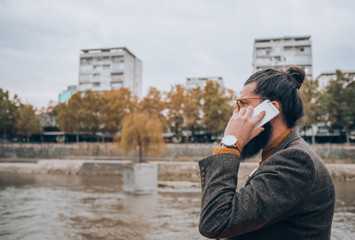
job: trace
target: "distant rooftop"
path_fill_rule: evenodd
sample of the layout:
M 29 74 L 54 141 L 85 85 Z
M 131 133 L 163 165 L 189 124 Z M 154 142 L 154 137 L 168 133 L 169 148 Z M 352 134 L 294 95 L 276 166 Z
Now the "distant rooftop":
M 308 40 L 312 37 L 309 35 L 305 35 L 307 36 L 288 36 L 273 38 L 257 38 L 256 37 L 255 42 L 270 42 L 272 40 L 289 40 L 293 39 L 297 41 Z
M 325 75 L 335 75 L 336 73 L 336 71 L 323 71 L 325 72 L 321 72 L 320 76 Z M 355 74 L 355 70 L 348 70 L 350 71 L 345 70 L 341 70 L 343 74 L 349 74 L 353 75 Z
M 134 54 L 125 47 L 115 47 L 113 48 L 102 48 L 86 49 L 85 49 L 80 50 L 84 53 L 101 53 L 110 52 L 112 53 L 125 51 L 132 55 L 133 57 L 137 57 Z
M 219 76 L 215 76 L 211 77 L 189 77 L 185 79 L 190 80 L 199 80 L 203 81 L 214 80 L 223 80 L 223 77 Z

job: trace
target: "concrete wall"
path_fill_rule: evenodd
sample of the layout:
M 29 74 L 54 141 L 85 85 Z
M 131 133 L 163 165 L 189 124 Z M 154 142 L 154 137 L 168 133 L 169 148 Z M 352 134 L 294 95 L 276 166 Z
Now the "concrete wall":
M 77 175 L 123 175 L 124 167 L 131 164 L 131 161 L 99 160 L 72 160 L 50 159 L 43 159 L 32 163 L 16 162 L 4 162 L 0 163 L 0 173 L 18 173 L 41 174 L 54 174 Z M 171 162 L 161 161 L 156 161 L 151 163 L 158 166 L 158 178 L 162 181 L 188 181 L 199 182 L 200 175 L 198 163 L 193 161 L 183 162 L 175 161 Z M 327 167 L 333 179 L 339 181 L 355 181 L 355 164 L 326 164 Z M 248 176 L 258 165 L 258 163 L 252 162 L 241 162 L 238 176 L 239 186 L 243 186 Z
M 355 160 L 355 144 L 348 145 L 344 144 L 315 144 L 311 146 L 318 154 L 320 156 L 324 159 L 350 159 Z
M 115 143 L 95 143 L 55 144 L 51 143 L 37 144 L 15 143 L 9 144 L 0 144 L 0 158 L 49 158 L 66 159 L 85 157 L 85 159 L 91 158 L 96 159 L 121 159 L 125 158 Z M 159 159 L 164 160 L 197 160 L 202 157 L 212 154 L 213 149 L 218 147 L 218 144 L 168 144 L 166 153 Z M 333 144 L 316 144 L 312 146 L 319 155 L 324 159 L 340 159 L 355 160 L 355 145 Z M 132 153 L 127 156 L 128 159 L 136 159 L 138 154 Z M 147 156 L 146 160 L 154 160 L 154 156 Z

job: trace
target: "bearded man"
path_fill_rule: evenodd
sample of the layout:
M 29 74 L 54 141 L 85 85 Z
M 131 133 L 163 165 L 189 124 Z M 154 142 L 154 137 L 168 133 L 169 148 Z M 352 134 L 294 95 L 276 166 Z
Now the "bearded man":
M 268 69 L 254 73 L 245 83 L 241 98 L 237 100 L 237 107 L 227 125 L 221 148 L 215 149 L 213 155 L 199 161 L 202 190 L 201 210 L 199 230 L 202 235 L 209 238 L 246 239 L 278 239 L 282 240 L 299 239 L 330 239 L 332 219 L 334 211 L 335 195 L 334 186 L 330 175 L 324 163 L 320 158 L 311 148 L 293 129 L 304 113 L 303 104 L 298 92 L 304 80 L 305 73 L 302 68 L 293 66 L 286 71 L 272 69 Z M 241 159 L 250 157 L 260 152 L 262 149 L 262 158 L 258 167 L 247 180 L 245 186 L 236 193 L 239 166 Z M 280 113 L 263 127 L 254 128 L 264 117 L 265 111 L 252 118 L 253 109 L 266 99 L 270 100 Z

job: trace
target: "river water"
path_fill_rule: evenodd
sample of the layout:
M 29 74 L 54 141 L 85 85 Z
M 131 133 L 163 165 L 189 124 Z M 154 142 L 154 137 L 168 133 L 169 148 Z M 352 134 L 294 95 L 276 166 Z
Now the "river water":
M 117 176 L 82 176 L 14 174 L 0 173 L 0 239 L 42 240 L 51 239 L 83 239 L 87 240 L 114 239 L 184 239 L 205 239 L 198 233 L 198 224 L 200 209 L 200 192 L 196 191 L 181 192 L 167 189 L 161 189 L 158 194 L 138 196 L 122 193 L 122 179 Z M 346 240 L 355 239 L 355 199 L 354 182 L 335 182 L 337 199 L 332 232 L 332 239 Z

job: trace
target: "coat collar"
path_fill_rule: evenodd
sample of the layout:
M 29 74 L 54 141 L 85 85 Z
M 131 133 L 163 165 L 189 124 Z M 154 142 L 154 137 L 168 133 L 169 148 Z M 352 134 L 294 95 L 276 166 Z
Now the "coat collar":
M 298 134 L 293 131 L 284 138 L 283 139 L 275 149 L 272 154 L 273 156 L 273 154 L 286 148 L 291 142 L 301 139 L 301 138 Z M 250 175 L 247 179 L 245 185 L 243 186 L 247 186 L 253 177 L 254 173 L 255 172 L 259 169 L 257 167 Z
M 286 136 L 290 134 L 293 130 L 289 128 L 290 129 L 287 129 L 278 136 L 267 148 L 262 151 L 262 159 L 259 163 L 260 166 L 266 159 L 270 157 L 275 150 L 276 148 Z
M 273 153 L 273 154 L 281 150 L 286 148 L 290 143 L 299 139 L 301 139 L 301 137 L 294 131 L 293 131 L 285 137 L 275 149 Z

